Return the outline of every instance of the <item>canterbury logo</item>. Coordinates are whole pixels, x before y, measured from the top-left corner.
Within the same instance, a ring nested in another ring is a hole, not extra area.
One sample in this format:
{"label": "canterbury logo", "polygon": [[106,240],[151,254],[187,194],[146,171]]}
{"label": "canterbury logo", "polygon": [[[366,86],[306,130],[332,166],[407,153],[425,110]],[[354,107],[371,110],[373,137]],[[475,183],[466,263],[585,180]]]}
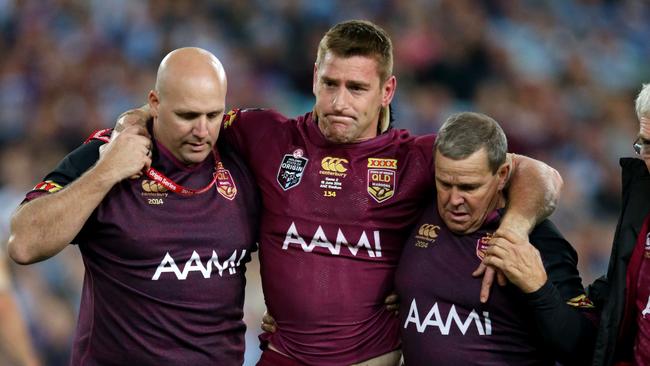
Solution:
{"label": "canterbury logo", "polygon": [[324,170],[329,171],[343,173],[347,171],[347,168],[343,165],[348,163],[347,159],[331,157],[326,157],[321,160],[321,165]]}
{"label": "canterbury logo", "polygon": [[163,185],[152,180],[143,180],[142,183],[142,188],[144,192],[151,193],[162,193],[167,191],[167,190]]}
{"label": "canterbury logo", "polygon": [[424,224],[419,228],[418,233],[418,235],[432,239],[436,239],[438,235],[438,231],[440,230],[440,227],[436,225],[430,224]]}

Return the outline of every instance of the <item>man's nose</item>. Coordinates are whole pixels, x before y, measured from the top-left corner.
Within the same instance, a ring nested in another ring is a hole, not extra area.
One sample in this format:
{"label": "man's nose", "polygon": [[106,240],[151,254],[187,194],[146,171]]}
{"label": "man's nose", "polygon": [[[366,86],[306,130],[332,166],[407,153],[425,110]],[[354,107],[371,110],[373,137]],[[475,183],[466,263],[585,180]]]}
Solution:
{"label": "man's nose", "polygon": [[199,138],[204,138],[208,136],[208,121],[207,116],[203,115],[198,118],[198,120],[193,129],[193,135]]}
{"label": "man's nose", "polygon": [[344,88],[340,88],[334,95],[332,101],[332,105],[335,111],[341,111],[345,109],[348,105],[348,97],[347,92]]}
{"label": "man's nose", "polygon": [[464,198],[462,194],[457,188],[453,187],[451,191],[450,203],[454,206],[458,206],[463,204],[464,202]]}

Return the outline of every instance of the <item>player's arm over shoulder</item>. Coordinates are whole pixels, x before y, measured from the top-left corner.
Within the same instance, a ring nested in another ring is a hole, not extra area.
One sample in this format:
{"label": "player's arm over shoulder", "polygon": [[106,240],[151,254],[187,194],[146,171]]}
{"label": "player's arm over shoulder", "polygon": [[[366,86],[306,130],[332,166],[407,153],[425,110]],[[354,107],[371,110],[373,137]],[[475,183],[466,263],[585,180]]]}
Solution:
{"label": "player's arm over shoulder", "polygon": [[531,231],[537,223],[541,222],[553,212],[557,204],[563,182],[561,176],[555,169],[540,161],[525,156],[509,153],[508,158],[512,161],[511,172],[506,189],[508,197],[508,206],[501,224],[502,227],[507,227],[514,231],[524,235]]}
{"label": "player's arm over shoulder", "polygon": [[268,139],[277,139],[278,136],[286,131],[282,126],[293,121],[280,113],[271,109],[253,108],[243,109],[235,108],[224,115],[220,131],[219,139],[231,146],[236,152],[248,159],[252,153],[252,151],[268,142]]}

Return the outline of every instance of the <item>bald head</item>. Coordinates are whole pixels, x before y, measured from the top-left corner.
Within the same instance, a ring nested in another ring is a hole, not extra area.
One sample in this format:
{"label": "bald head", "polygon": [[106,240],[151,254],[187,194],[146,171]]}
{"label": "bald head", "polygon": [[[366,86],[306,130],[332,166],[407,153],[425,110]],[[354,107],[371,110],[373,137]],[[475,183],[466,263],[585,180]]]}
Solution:
{"label": "bald head", "polygon": [[218,58],[211,53],[203,49],[194,47],[186,47],[177,49],[167,54],[158,67],[155,89],[159,94],[164,94],[167,89],[176,85],[180,82],[189,81],[186,79],[202,79],[206,82],[214,83],[225,89],[227,86],[226,75],[223,67]]}
{"label": "bald head", "polygon": [[154,119],[153,126],[154,138],[160,142],[181,162],[190,165],[202,162],[209,154],[217,139],[221,122],[225,108],[225,100],[227,85],[225,72],[221,63],[212,53],[199,48],[182,48],[173,51],[164,58],[159,66],[155,88],[149,94],[149,102]]}

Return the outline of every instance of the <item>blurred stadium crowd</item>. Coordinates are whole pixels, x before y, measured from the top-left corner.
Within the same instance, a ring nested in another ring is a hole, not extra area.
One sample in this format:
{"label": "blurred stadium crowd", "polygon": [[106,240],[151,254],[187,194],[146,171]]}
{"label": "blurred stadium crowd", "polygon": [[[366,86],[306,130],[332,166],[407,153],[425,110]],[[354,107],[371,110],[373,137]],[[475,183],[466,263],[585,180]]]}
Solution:
{"label": "blurred stadium crowd", "polygon": [[[561,202],[553,218],[579,252],[581,273],[586,284],[605,271],[619,205],[620,177],[617,158],[633,155],[632,146],[637,126],[632,102],[642,83],[650,80],[650,41],[650,3],[642,1],[574,0],[553,1],[463,0],[354,0],[320,1],[298,0],[223,0],[217,1],[141,0],[0,0],[0,239],[5,243],[9,217],[24,195],[67,152],[81,143],[93,130],[111,126],[119,113],[144,103],[153,84],[158,63],[169,50],[183,46],[199,46],[214,52],[223,62],[229,77],[228,107],[272,107],[290,115],[306,113],[312,106],[311,82],[317,42],[330,25],[348,18],[365,18],[380,24],[393,36],[398,92],[393,105],[398,126],[419,133],[433,133],[450,113],[462,110],[477,110],[497,118],[509,136],[511,151],[542,159],[559,170],[565,181]],[[76,248],[71,247],[55,258],[29,267],[13,266],[15,288],[38,350],[47,365],[66,365],[84,271]],[[256,262],[250,265],[245,315],[250,329],[248,360],[256,358],[258,325],[264,308]],[[0,353],[0,365],[10,364]]]}

